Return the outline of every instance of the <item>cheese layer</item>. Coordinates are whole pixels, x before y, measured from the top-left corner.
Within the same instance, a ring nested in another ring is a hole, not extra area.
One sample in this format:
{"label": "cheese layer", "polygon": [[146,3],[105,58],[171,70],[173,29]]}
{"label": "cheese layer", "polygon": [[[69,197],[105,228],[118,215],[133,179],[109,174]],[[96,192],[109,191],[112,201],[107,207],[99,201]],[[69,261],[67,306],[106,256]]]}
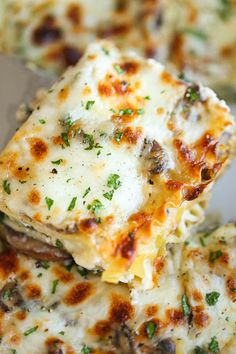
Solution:
{"label": "cheese layer", "polygon": [[191,354],[195,351],[208,352],[210,347],[223,354],[234,353],[236,348],[235,335],[236,308],[235,301],[235,286],[236,282],[235,267],[236,233],[235,224],[224,226],[212,233],[203,232],[192,237],[187,244],[169,245],[167,258],[159,257],[156,264],[159,274],[158,285],[153,289],[145,291],[138,286],[130,292],[126,285],[115,285],[103,283],[99,277],[72,263],[55,263],[35,261],[6,249],[0,253],[0,333],[1,337],[0,350],[2,354],[7,354],[15,351],[19,354],[43,354],[63,352],[72,354],[85,353],[122,354],[127,353],[142,354],[165,353],[168,347],[170,353],[183,354]]}
{"label": "cheese layer", "polygon": [[98,42],[90,46],[81,61],[74,67],[69,69],[49,91],[45,98],[11,140],[0,157],[0,209],[22,228],[34,227],[36,237],[59,247],[64,247],[74,258],[78,264],[89,269],[104,269],[103,279],[114,282],[131,280],[135,275],[145,279],[144,258],[149,259],[150,267],[157,254],[163,254],[167,241],[181,242],[187,235],[178,231],[177,226],[190,209],[204,200],[215,179],[227,162],[230,152],[230,135],[233,130],[233,120],[226,105],[209,89],[179,80],[169,74],[162,65],[152,60],[146,60],[131,53],[122,53],[108,42]]}

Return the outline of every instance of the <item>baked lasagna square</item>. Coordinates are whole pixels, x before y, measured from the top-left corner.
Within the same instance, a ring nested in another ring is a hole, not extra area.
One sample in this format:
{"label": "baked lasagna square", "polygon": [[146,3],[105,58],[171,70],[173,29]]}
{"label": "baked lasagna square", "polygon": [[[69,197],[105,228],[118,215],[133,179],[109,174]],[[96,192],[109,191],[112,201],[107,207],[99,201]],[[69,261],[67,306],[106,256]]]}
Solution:
{"label": "baked lasagna square", "polygon": [[214,181],[226,165],[230,155],[231,136],[234,128],[233,119],[226,105],[208,88],[176,79],[160,64],[151,59],[147,60],[132,53],[121,52],[110,43],[102,41],[91,45],[79,63],[74,67],[69,69],[49,91],[45,98],[15,135],[0,156],[0,210],[4,213],[3,222],[14,230],[65,250],[72,255],[77,263],[85,268],[103,271],[102,279],[110,282],[129,281],[136,276],[144,279],[146,286],[152,286],[155,275],[153,271],[156,257],[164,253],[167,242],[182,242],[187,236],[189,228],[201,220],[205,201]]}

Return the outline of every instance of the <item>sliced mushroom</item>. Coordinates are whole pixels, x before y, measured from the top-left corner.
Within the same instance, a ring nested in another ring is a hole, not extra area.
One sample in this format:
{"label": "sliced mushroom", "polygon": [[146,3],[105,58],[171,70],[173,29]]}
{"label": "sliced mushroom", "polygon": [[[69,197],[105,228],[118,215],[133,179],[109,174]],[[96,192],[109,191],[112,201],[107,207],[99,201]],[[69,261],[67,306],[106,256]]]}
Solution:
{"label": "sliced mushroom", "polygon": [[65,250],[52,246],[41,241],[37,240],[22,233],[14,230],[5,225],[1,225],[0,232],[0,237],[6,240],[11,247],[18,251],[38,260],[55,261],[62,261],[72,258]]}
{"label": "sliced mushroom", "polygon": [[22,306],[23,302],[24,302],[19,290],[17,283],[14,281],[10,281],[12,282],[8,282],[0,291],[0,307],[4,312],[8,312],[12,310],[14,306],[18,306],[16,307]]}
{"label": "sliced mushroom", "polygon": [[143,155],[146,160],[148,165],[147,169],[151,175],[157,175],[167,170],[168,166],[168,158],[166,153],[163,147],[155,140],[154,140],[150,142],[149,141],[145,141],[144,146],[144,151]]}
{"label": "sliced mushroom", "polygon": [[172,339],[171,338],[167,338],[158,342],[158,343],[159,344],[150,346],[144,345],[141,348],[140,346],[141,353],[146,354],[176,354],[176,346]]}
{"label": "sliced mushroom", "polygon": [[133,354],[137,353],[135,351],[134,338],[131,330],[127,325],[123,325],[120,327],[115,329],[113,338],[112,339],[112,343],[117,351],[118,349],[117,353],[128,354]]}

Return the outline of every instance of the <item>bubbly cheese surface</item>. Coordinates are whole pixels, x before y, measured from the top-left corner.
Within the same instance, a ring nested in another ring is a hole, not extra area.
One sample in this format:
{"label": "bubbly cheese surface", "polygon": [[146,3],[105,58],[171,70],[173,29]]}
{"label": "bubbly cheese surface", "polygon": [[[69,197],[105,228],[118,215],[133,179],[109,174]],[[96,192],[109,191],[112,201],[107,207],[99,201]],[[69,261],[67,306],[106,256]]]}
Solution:
{"label": "bubbly cheese surface", "polygon": [[126,285],[113,285],[102,282],[99,275],[94,275],[72,262],[59,263],[36,261],[5,248],[0,254],[0,332],[1,336],[0,351],[5,354],[15,351],[19,354],[43,354],[63,352],[73,354],[84,353],[86,348],[88,353],[137,354],[149,354],[169,349],[170,354],[191,354],[195,351],[202,352],[213,348],[220,353],[234,353],[236,348],[235,343],[235,323],[236,319],[235,290],[236,279],[235,274],[235,262],[236,234],[235,225],[231,224],[220,228],[212,233],[207,231],[193,236],[188,243],[169,245],[166,258],[161,256],[155,261],[159,276],[158,285],[150,290],[144,290],[138,285],[130,291]]}
{"label": "bubbly cheese surface", "polygon": [[[157,254],[163,253],[167,242],[173,241],[177,226],[190,208],[204,200],[214,180],[228,160],[230,135],[233,128],[233,120],[225,103],[218,100],[212,90],[176,79],[166,72],[162,65],[152,60],[145,60],[132,53],[122,53],[109,42],[99,42],[91,45],[77,66],[69,69],[49,91],[41,103],[11,140],[0,157],[0,209],[21,227],[32,227],[38,232],[36,236],[59,247],[64,247],[74,258],[77,263],[89,269],[97,268],[104,269],[103,279],[114,282],[119,280],[126,281],[145,272],[142,268],[145,257],[152,263]],[[187,235],[180,232],[173,242],[181,242]],[[197,222],[193,217],[189,224]]]}

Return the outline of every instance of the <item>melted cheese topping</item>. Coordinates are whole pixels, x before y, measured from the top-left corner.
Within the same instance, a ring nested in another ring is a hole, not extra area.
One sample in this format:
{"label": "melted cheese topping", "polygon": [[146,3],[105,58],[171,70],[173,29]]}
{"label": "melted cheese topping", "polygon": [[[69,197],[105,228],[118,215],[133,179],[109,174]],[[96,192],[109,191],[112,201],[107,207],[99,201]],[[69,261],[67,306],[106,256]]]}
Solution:
{"label": "melted cheese topping", "polygon": [[125,285],[114,285],[101,282],[100,277],[92,274],[70,262],[60,264],[36,261],[8,250],[0,252],[0,316],[1,320],[0,331],[1,338],[0,351],[5,354],[14,350],[19,354],[38,354],[55,353],[59,350],[73,354],[83,353],[83,348],[89,347],[92,353],[104,353],[122,354],[131,352],[136,354],[153,353],[168,344],[174,354],[192,354],[197,347],[207,351],[210,344],[218,348],[220,353],[234,353],[236,348],[235,343],[235,323],[236,319],[235,290],[236,281],[235,268],[236,231],[235,225],[231,224],[217,230],[211,234],[207,232],[194,235],[187,244],[169,245],[166,258],[160,256],[156,260],[156,267],[159,274],[158,285],[153,289],[145,291],[136,283],[131,292]]}
{"label": "melted cheese topping", "polygon": [[[72,255],[77,263],[89,269],[97,268],[106,269],[102,279],[113,282],[129,280],[140,273],[140,265],[145,257],[153,260],[157,253],[162,254],[166,243],[173,240],[176,228],[186,211],[204,199],[213,182],[229,157],[229,138],[221,141],[223,135],[233,130],[233,120],[224,102],[219,101],[211,90],[175,79],[159,64],[152,60],[145,60],[133,54],[121,53],[108,42],[100,42],[91,45],[78,65],[69,69],[59,81],[50,89],[40,105],[12,139],[0,157],[0,209],[18,223],[32,227],[38,232],[36,236],[57,246],[65,247]],[[181,242],[187,235],[180,232],[173,242]]]}

